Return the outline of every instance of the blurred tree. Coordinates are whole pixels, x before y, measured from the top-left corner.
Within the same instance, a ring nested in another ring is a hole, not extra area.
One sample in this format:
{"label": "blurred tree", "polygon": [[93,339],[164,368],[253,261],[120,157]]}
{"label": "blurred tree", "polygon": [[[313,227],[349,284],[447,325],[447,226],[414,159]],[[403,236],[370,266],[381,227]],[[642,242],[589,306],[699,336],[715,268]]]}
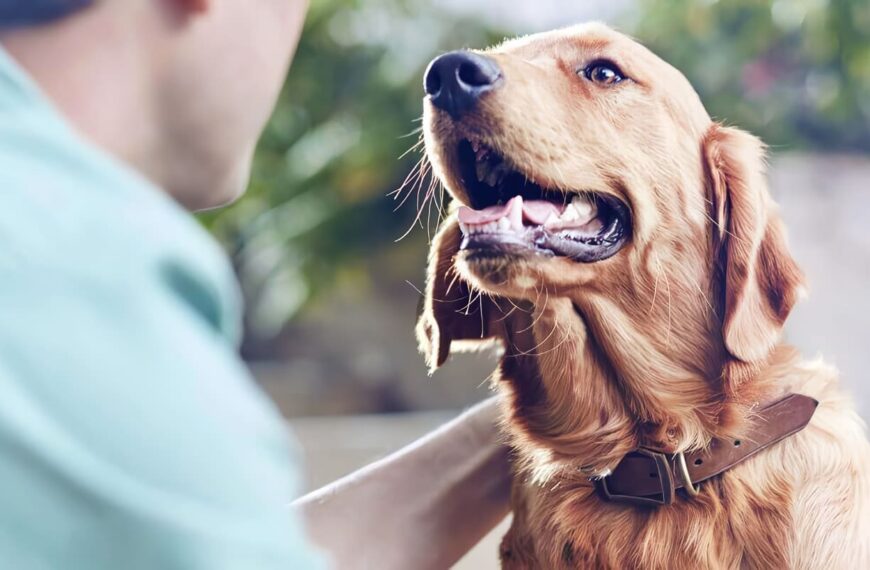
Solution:
{"label": "blurred tree", "polygon": [[639,0],[637,10],[630,11],[627,26],[641,41],[688,76],[713,116],[753,131],[775,148],[794,148],[861,151],[870,151],[870,0]]}

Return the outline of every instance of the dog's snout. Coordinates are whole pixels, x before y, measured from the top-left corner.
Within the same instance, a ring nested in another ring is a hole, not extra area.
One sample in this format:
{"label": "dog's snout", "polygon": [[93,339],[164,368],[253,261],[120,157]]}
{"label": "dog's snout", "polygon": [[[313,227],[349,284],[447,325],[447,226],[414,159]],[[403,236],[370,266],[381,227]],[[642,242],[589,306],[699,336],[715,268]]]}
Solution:
{"label": "dog's snout", "polygon": [[475,105],[482,95],[492,90],[501,83],[502,73],[496,62],[490,58],[468,51],[453,51],[437,57],[429,64],[424,77],[424,88],[433,105],[449,113],[454,119],[458,119]]}

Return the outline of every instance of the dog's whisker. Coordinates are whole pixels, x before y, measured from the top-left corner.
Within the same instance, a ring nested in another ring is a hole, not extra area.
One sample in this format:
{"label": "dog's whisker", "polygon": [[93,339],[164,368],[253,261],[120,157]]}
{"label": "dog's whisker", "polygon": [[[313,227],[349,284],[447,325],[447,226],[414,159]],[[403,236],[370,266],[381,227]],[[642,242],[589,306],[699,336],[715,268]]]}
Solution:
{"label": "dog's whisker", "polygon": [[651,315],[655,307],[657,295],[659,280],[662,270],[660,263],[656,257],[656,272],[654,282],[654,286],[652,298],[647,314],[648,318]]}
{"label": "dog's whisker", "polygon": [[[551,329],[547,336],[536,345],[530,349],[521,353],[522,355],[527,356],[538,356],[542,354],[547,354],[537,352],[539,348],[548,342],[560,327],[559,328],[556,322]],[[553,350],[557,349],[563,343],[565,339],[562,340]]]}
{"label": "dog's whisker", "polygon": [[[392,195],[394,201],[401,199],[398,205],[392,211],[396,212],[403,207],[413,193],[413,188],[418,182],[418,180],[426,176],[424,164],[426,157],[422,157],[417,163],[405,179],[401,186],[388,195]],[[404,198],[401,197],[403,190],[407,187],[409,192],[406,192]]]}
{"label": "dog's whisker", "polygon": [[409,280],[405,280],[406,285],[407,284],[419,294],[422,296],[424,294],[422,290]]}
{"label": "dog's whisker", "polygon": [[[663,275],[666,288],[668,301],[667,322],[667,331],[665,344],[670,349],[670,345],[672,328],[672,304],[670,280],[666,272]],[[657,265],[661,266],[661,262],[657,253],[655,253]]]}
{"label": "dog's whisker", "polygon": [[456,270],[455,265],[449,270],[453,273],[453,277],[449,283],[446,289],[445,293],[449,294],[453,287],[460,278],[461,277],[458,271]]}
{"label": "dog's whisker", "polygon": [[[424,128],[421,124],[407,133],[398,137],[399,138],[407,138],[416,135],[422,140],[423,136]],[[422,116],[418,118],[412,119],[412,122],[422,122]]]}
{"label": "dog's whisker", "polygon": [[472,291],[469,296],[468,301],[464,309],[463,308],[460,312],[466,316],[470,315],[470,309],[472,305],[474,305],[477,299],[480,298],[481,293],[478,291]]}
{"label": "dog's whisker", "polygon": [[[421,200],[420,196],[425,179],[431,172],[431,165],[425,156],[421,163],[420,172],[422,173],[417,177],[417,181],[414,185],[416,189],[416,200],[417,212],[414,219],[406,231],[395,241],[398,242],[402,240],[412,232],[415,226],[419,225],[423,229],[422,221],[421,221],[423,210],[425,203],[421,205]],[[408,192],[405,201],[413,192],[413,190]]]}
{"label": "dog's whisker", "polygon": [[[387,194],[389,196],[393,197],[394,200],[399,200],[404,190],[411,187],[409,185],[416,182],[416,178],[421,175],[422,167],[423,163],[427,160],[426,156],[421,156],[416,162],[408,174],[398,188]],[[404,201],[402,201],[399,206],[400,208]]]}
{"label": "dog's whisker", "polygon": [[[549,292],[546,288],[542,282],[539,292],[536,287],[536,299],[534,305],[537,308],[533,311],[537,313],[537,317],[534,318],[533,321],[526,330],[533,329],[538,323],[545,313],[547,307],[549,302]],[[540,304],[540,298],[543,293],[547,294],[544,304],[543,309],[539,308]]]}
{"label": "dog's whisker", "polygon": [[478,295],[478,299],[480,310],[480,328],[482,335],[486,329],[484,318],[485,320],[483,301],[483,294]]}
{"label": "dog's whisker", "polygon": [[707,295],[698,283],[690,279],[687,279],[686,282],[690,283],[697,291],[703,300],[706,306],[710,311],[711,313],[716,314],[717,312],[710,301]]}

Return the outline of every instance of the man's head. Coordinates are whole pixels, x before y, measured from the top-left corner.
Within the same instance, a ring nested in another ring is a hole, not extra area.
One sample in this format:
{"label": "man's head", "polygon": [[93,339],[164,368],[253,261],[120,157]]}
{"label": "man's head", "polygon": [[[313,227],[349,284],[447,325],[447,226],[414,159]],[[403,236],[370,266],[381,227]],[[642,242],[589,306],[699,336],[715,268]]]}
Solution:
{"label": "man's head", "polygon": [[297,43],[308,0],[133,0],[117,1],[43,0],[5,9],[0,1],[0,42],[31,74],[75,126],[90,139],[131,164],[192,210],[213,207],[235,199],[246,187],[254,146],[276,100],[290,59]]}

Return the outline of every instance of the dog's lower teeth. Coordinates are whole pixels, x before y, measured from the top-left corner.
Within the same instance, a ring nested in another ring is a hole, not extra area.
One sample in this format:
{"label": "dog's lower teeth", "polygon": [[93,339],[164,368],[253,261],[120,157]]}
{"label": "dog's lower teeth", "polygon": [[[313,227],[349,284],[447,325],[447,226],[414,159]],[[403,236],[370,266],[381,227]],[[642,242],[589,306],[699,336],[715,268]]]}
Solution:
{"label": "dog's lower teeth", "polygon": [[459,227],[464,235],[469,235],[485,233],[499,233],[510,232],[512,229],[511,223],[506,216],[497,220],[483,224],[470,225],[470,226],[460,222]]}

